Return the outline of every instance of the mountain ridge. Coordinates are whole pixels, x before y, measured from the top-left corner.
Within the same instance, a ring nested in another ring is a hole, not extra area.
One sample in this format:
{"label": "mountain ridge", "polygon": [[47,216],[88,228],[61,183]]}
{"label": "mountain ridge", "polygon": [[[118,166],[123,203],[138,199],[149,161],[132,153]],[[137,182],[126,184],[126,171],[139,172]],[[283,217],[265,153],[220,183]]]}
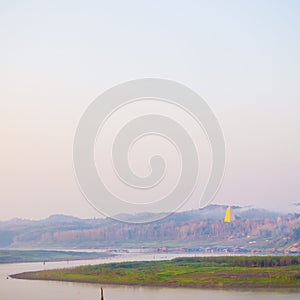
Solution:
{"label": "mountain ridge", "polygon": [[[227,224],[223,222],[227,205],[211,205],[201,209],[174,213],[158,222],[143,224],[131,224],[115,221],[109,218],[80,219],[76,217],[57,214],[41,220],[26,220],[14,219],[0,223],[0,248],[51,248],[55,249],[70,248],[137,247],[145,248],[176,247],[185,247],[199,249],[204,247],[227,248],[242,248],[251,251],[256,251],[260,249],[269,249],[269,251],[282,251],[300,241],[300,214],[284,214],[251,207],[231,206],[236,218],[234,222]],[[144,215],[127,216],[132,220],[139,219]]]}

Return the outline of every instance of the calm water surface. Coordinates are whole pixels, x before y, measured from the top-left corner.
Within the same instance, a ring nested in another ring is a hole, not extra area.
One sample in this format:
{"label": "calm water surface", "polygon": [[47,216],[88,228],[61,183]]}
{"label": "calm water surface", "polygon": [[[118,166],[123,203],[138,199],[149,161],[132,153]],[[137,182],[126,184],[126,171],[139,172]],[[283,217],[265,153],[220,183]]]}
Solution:
{"label": "calm water surface", "polygon": [[[94,260],[90,261],[49,263],[45,265],[41,263],[9,264],[0,265],[0,300],[70,300],[99,300],[99,286],[94,284],[70,283],[60,282],[32,281],[12,279],[7,279],[8,275],[21,272],[45,269],[68,267],[87,264],[93,264],[116,261],[133,260],[170,259],[179,255],[167,255],[154,257],[153,254],[131,254],[133,253],[107,259]],[[180,300],[197,300],[195,299],[228,300],[250,299],[259,300],[300,300],[300,291],[290,290],[254,291],[210,290],[205,290],[181,288],[172,289],[170,288],[136,287],[118,286],[110,286],[104,285],[105,300]]]}

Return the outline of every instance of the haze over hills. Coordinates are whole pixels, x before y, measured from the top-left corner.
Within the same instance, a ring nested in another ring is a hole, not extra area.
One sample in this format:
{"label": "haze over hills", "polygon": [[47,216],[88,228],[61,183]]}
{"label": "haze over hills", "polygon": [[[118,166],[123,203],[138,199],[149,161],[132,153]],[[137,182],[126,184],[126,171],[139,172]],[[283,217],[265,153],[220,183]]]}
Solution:
{"label": "haze over hills", "polygon": [[[233,206],[232,210],[236,218],[232,223],[224,223],[225,212],[227,207],[219,205],[212,205],[202,209],[176,213],[158,222],[139,225],[130,224],[118,222],[108,218],[104,219],[82,219],[70,216],[60,215],[54,215],[46,219],[37,221],[16,219],[0,223],[0,248],[101,248],[105,247],[128,248],[150,248],[170,250],[174,249],[202,251],[213,248],[217,251],[234,251],[243,252],[260,251],[281,252],[291,248],[296,251],[300,241],[300,214],[282,214],[256,208]],[[144,216],[140,214],[135,216],[126,216],[131,220],[139,220]]]}

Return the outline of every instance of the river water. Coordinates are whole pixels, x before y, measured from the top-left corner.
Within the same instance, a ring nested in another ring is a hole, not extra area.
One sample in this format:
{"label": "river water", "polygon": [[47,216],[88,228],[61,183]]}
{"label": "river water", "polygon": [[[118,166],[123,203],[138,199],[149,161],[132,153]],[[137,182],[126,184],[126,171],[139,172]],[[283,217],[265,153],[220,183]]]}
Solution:
{"label": "river water", "polygon": [[[11,279],[7,279],[8,275],[28,271],[47,269],[71,267],[81,265],[102,263],[119,261],[138,260],[169,259],[179,256],[174,254],[155,257],[153,254],[137,254],[131,253],[116,257],[89,261],[61,262],[48,263],[45,265],[38,263],[4,264],[0,265],[0,300],[95,300],[99,299],[99,286],[95,284],[75,283],[62,282],[34,281]],[[242,299],[267,300],[300,300],[300,290],[274,290],[270,291],[252,290],[245,291],[231,290],[204,290],[188,288],[168,288],[146,287],[118,286],[103,285],[105,300],[180,300],[197,300],[201,299],[214,300],[238,300]]]}

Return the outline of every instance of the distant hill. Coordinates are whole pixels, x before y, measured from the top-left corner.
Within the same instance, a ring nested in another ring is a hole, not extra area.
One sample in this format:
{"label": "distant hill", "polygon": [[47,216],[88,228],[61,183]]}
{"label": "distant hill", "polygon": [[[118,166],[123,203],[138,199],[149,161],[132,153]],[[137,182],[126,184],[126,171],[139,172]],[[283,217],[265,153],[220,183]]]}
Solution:
{"label": "distant hill", "polygon": [[80,222],[81,220],[81,219],[76,217],[63,215],[61,214],[57,214],[59,215],[53,215],[48,218],[44,220],[41,221],[45,224],[62,223],[60,224],[71,223]]}
{"label": "distant hill", "polygon": [[[80,219],[72,216],[54,215],[46,219],[34,221],[29,220],[15,219],[8,221],[0,222],[0,248],[72,248],[133,247],[201,249],[217,249],[221,251],[225,249],[240,249],[240,251],[257,251],[261,249],[267,249],[271,251],[280,251],[299,243],[300,219],[299,214],[282,214],[256,208],[233,206],[232,209],[236,219],[233,223],[224,223],[224,217],[227,206],[217,205],[212,205],[201,209],[175,213],[155,223],[137,225],[118,222],[110,219]],[[141,220],[143,213],[134,216],[126,215],[131,220]]]}

